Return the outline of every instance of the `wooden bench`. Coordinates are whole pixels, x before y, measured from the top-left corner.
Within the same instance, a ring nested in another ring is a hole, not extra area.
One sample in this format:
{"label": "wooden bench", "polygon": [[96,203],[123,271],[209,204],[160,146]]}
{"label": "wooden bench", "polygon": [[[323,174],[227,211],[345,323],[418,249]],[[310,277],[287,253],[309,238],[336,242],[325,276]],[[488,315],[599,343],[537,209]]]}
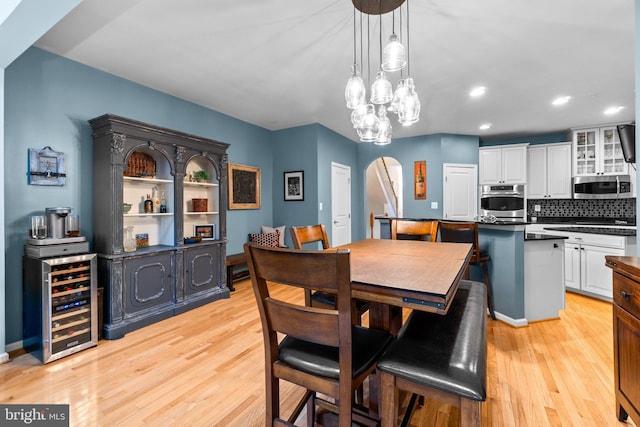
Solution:
{"label": "wooden bench", "polygon": [[479,282],[462,281],[447,315],[417,311],[413,311],[397,337],[380,359],[377,366],[381,383],[381,405],[382,427],[396,426],[398,391],[403,390],[413,393],[401,426],[408,425],[418,395],[446,403],[460,408],[462,427],[481,425],[481,404],[486,398],[487,341],[486,335],[487,315],[487,291],[485,285]]}
{"label": "wooden bench", "polygon": [[235,288],[233,286],[234,281],[243,279],[249,277],[249,270],[245,269],[238,272],[234,273],[234,266],[247,266],[247,261],[246,256],[244,252],[230,255],[227,255],[226,260],[226,267],[227,285],[230,291],[235,291]]}

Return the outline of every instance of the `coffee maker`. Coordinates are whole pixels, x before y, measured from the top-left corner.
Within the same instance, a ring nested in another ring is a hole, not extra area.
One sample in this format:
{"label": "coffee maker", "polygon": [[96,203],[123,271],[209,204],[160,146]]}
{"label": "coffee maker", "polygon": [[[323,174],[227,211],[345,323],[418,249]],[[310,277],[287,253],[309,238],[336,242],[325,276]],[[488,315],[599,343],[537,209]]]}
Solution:
{"label": "coffee maker", "polygon": [[52,239],[62,238],[66,237],[66,233],[65,220],[70,213],[72,209],[68,207],[51,207],[45,209],[45,215],[47,219],[47,238],[54,238]]}

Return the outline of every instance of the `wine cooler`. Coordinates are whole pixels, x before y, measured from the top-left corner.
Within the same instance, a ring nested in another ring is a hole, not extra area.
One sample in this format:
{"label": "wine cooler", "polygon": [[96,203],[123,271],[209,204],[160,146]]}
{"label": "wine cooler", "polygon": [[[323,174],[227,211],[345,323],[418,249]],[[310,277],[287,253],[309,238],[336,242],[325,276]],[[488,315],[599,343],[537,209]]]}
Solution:
{"label": "wine cooler", "polygon": [[24,284],[23,289],[24,317],[23,321],[24,333],[24,348],[45,363],[48,363],[98,344],[98,321],[96,267],[96,254],[82,254],[67,256],[44,258],[33,257],[28,255],[23,258],[23,272]]}

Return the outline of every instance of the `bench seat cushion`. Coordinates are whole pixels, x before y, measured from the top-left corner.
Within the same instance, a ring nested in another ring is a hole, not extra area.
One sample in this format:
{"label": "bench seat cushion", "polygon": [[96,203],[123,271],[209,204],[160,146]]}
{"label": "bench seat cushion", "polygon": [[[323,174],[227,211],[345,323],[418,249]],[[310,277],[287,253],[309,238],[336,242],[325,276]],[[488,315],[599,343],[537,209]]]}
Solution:
{"label": "bench seat cushion", "polygon": [[389,347],[378,362],[379,370],[407,380],[462,397],[478,401],[486,401],[486,368],[487,360],[486,317],[487,297],[485,285],[478,282],[462,281],[447,315],[423,312],[414,310],[401,330],[396,340]]}

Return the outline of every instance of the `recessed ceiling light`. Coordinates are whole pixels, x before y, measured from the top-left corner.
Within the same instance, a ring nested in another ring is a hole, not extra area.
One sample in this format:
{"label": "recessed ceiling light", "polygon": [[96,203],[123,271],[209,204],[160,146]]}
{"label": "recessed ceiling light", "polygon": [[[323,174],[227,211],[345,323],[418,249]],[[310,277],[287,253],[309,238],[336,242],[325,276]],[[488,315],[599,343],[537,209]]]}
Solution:
{"label": "recessed ceiling light", "polygon": [[607,108],[604,112],[604,114],[608,115],[612,115],[617,113],[621,111],[621,110],[625,108],[622,106],[614,106],[616,107],[611,107]]}
{"label": "recessed ceiling light", "polygon": [[552,104],[556,106],[566,104],[571,98],[571,96],[562,96],[560,97],[559,97],[554,100],[553,100]]}
{"label": "recessed ceiling light", "polygon": [[479,126],[480,131],[481,130],[486,130],[490,128],[491,128],[492,124],[490,123],[485,123]]}
{"label": "recessed ceiling light", "polygon": [[471,90],[469,94],[472,97],[478,97],[484,95],[486,91],[486,87],[482,86],[480,86]]}

